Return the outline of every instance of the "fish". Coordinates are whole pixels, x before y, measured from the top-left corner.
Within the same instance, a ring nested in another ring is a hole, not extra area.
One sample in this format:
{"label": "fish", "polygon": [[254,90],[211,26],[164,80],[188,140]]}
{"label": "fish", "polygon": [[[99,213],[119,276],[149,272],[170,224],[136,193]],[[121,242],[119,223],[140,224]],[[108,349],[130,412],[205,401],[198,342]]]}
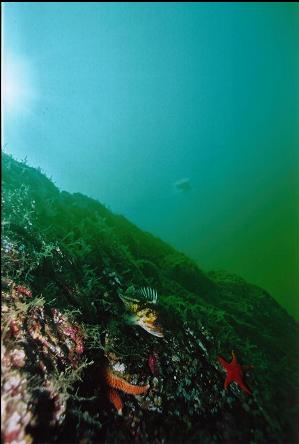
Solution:
{"label": "fish", "polygon": [[191,183],[189,178],[186,178],[179,180],[174,184],[177,189],[182,192],[186,192],[192,189],[191,184]]}
{"label": "fish", "polygon": [[130,315],[126,317],[127,323],[134,325],[138,325],[146,331],[151,334],[157,337],[164,337],[163,331],[161,326],[157,322],[158,317],[158,313],[151,306],[157,304],[158,296],[157,291],[153,289],[148,287],[144,287],[136,290],[134,288],[130,287],[124,295],[120,294],[119,297],[123,302],[126,308],[130,313]]}

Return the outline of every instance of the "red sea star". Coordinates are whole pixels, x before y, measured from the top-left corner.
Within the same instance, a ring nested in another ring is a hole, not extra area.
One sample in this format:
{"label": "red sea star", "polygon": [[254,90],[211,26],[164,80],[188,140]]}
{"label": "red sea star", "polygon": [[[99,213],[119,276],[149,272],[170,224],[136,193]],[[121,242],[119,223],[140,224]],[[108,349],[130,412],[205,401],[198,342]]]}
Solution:
{"label": "red sea star", "polygon": [[250,394],[251,394],[251,392],[247,386],[245,384],[243,380],[243,370],[253,366],[243,366],[238,363],[237,360],[236,356],[234,352],[232,352],[233,359],[230,363],[226,362],[223,358],[219,357],[218,356],[218,360],[227,373],[224,385],[225,390],[231,382],[236,382],[245,393]]}

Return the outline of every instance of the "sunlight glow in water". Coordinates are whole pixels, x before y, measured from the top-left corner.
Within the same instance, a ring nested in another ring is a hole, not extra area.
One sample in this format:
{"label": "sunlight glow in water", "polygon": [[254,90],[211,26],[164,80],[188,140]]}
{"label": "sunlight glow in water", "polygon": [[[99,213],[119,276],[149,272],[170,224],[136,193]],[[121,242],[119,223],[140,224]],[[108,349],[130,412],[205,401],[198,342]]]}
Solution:
{"label": "sunlight glow in water", "polygon": [[20,114],[26,114],[30,112],[32,107],[33,101],[36,97],[36,93],[33,87],[33,80],[32,69],[27,59],[23,57],[6,55],[6,58],[2,57],[2,69],[1,88],[2,106],[5,114],[20,116]]}

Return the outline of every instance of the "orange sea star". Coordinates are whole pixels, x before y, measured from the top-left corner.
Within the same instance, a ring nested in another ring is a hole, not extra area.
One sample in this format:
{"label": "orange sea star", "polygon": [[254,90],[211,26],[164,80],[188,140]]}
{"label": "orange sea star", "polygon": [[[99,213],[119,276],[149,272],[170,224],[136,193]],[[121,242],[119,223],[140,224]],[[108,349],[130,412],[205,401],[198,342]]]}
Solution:
{"label": "orange sea star", "polygon": [[123,404],[120,396],[116,390],[120,390],[127,394],[138,395],[146,393],[149,388],[149,385],[143,386],[136,386],[129,383],[125,380],[113,374],[111,371],[107,370],[105,374],[105,381],[108,387],[109,387],[108,392],[108,398],[121,416],[122,412]]}
{"label": "orange sea star", "polygon": [[232,352],[232,356],[233,358],[231,362],[230,363],[226,362],[223,358],[219,357],[218,356],[218,360],[227,373],[224,385],[225,390],[232,381],[236,382],[245,393],[250,394],[251,394],[251,392],[247,386],[245,384],[243,380],[243,371],[244,369],[252,367],[253,366],[243,366],[238,363],[237,360],[236,356],[234,352]]}

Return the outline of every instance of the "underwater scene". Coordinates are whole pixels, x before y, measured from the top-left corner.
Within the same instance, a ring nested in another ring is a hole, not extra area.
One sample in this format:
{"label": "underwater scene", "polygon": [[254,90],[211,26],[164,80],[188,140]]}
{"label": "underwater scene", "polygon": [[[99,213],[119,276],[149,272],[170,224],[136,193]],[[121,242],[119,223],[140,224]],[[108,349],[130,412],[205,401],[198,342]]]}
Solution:
{"label": "underwater scene", "polygon": [[2,444],[299,444],[299,3],[127,2],[2,2],[2,45],[1,98],[2,102],[1,285],[1,440]]}

